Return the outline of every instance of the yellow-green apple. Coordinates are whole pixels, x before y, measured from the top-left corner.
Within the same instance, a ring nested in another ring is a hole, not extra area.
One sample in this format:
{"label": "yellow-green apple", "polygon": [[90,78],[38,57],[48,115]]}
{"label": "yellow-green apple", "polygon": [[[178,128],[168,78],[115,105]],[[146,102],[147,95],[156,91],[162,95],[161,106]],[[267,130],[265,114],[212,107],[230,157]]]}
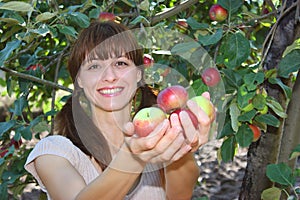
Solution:
{"label": "yellow-green apple", "polygon": [[203,96],[196,96],[190,99],[195,102],[196,102],[199,107],[207,114],[210,119],[214,119],[215,115],[215,110],[214,106],[210,100]]}
{"label": "yellow-green apple", "polygon": [[209,11],[209,15],[210,19],[216,21],[220,22],[226,19],[228,15],[228,14],[227,10],[220,5],[219,4],[215,4],[213,5],[212,5]]}
{"label": "yellow-green apple", "polygon": [[248,125],[251,130],[252,130],[253,134],[253,142],[255,142],[259,139],[261,135],[261,131],[260,128],[255,125],[251,124]]}
{"label": "yellow-green apple", "polygon": [[157,107],[146,107],[137,112],[133,119],[133,123],[135,130],[135,132],[138,136],[143,137],[144,137],[150,134],[157,126],[160,123],[165,119],[167,118],[166,114],[164,111]]}
{"label": "yellow-green apple", "polygon": [[143,63],[145,67],[146,68],[151,67],[153,65],[154,61],[154,60],[150,55],[146,54],[145,53],[143,59]]}
{"label": "yellow-green apple", "polygon": [[202,81],[208,86],[212,87],[216,85],[220,82],[221,78],[219,71],[215,68],[211,67],[204,69],[201,75]]}
{"label": "yellow-green apple", "polygon": [[158,96],[157,97],[157,103],[159,107],[163,109],[166,113],[170,113],[174,110],[176,109],[185,107],[186,103],[188,99],[188,93],[186,89],[183,86],[179,85],[174,85],[169,87],[168,87],[159,92]]}
{"label": "yellow-green apple", "polygon": [[[183,111],[187,112],[196,130],[198,127],[198,120],[195,114],[190,110],[186,108],[180,108],[175,110],[170,114],[169,118],[170,120],[171,115],[175,113],[176,114],[179,116],[179,113]],[[179,119],[180,121],[180,118]]]}
{"label": "yellow-green apple", "polygon": [[101,12],[99,15],[99,20],[103,22],[104,21],[114,21],[116,18],[114,14],[113,13],[105,12]]}

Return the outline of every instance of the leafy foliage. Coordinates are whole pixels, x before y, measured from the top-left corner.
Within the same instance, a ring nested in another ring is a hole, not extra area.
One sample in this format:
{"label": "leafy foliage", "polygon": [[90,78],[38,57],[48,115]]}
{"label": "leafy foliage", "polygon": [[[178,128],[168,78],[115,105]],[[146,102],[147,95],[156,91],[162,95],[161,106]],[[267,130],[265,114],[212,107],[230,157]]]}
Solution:
{"label": "leafy foliage", "polygon": [[[171,70],[179,72],[188,82],[197,96],[208,89],[215,95],[222,93],[204,85],[200,78],[201,69],[210,64],[206,59],[207,54],[212,57],[221,74],[224,85],[224,95],[217,97],[223,100],[217,105],[219,113],[226,116],[217,134],[217,139],[222,140],[223,144],[219,150],[220,160],[227,162],[232,161],[238,147],[247,147],[252,143],[253,135],[247,124],[255,124],[265,131],[267,126],[279,127],[280,119],[286,117],[285,111],[277,101],[269,96],[263,85],[267,81],[282,88],[285,92],[287,98],[291,98],[291,88],[283,83],[281,78],[290,78],[299,68],[299,50],[294,50],[289,52],[280,63],[279,69],[264,70],[261,66],[261,52],[264,39],[268,30],[275,20],[274,15],[270,14],[263,16],[262,11],[266,5],[259,1],[226,0],[212,1],[199,1],[186,8],[176,12],[167,10],[183,6],[176,0],[162,1],[149,0],[137,1],[130,0],[97,2],[93,0],[79,1],[38,1],[0,1],[0,8],[1,39],[0,48],[0,70],[7,72],[0,82],[4,89],[1,95],[10,97],[14,102],[9,105],[8,114],[0,125],[1,156],[0,160],[1,184],[0,189],[2,197],[7,197],[9,190],[16,199],[27,184],[35,181],[23,168],[26,158],[32,147],[30,142],[39,140],[42,134],[53,132],[53,117],[59,111],[72,90],[71,81],[66,68],[66,64],[70,49],[79,32],[93,21],[98,19],[100,13],[104,11],[114,13],[118,21],[132,28],[153,26],[163,30],[168,29],[185,35],[193,39],[194,43],[175,46],[170,52],[150,50],[155,61],[148,78],[155,83],[162,81],[166,83],[163,87],[177,79],[164,75]],[[209,7],[217,2],[229,11],[229,16],[227,20],[219,23],[210,21],[208,14]],[[202,46],[205,52],[190,53],[189,56],[194,63],[201,63],[203,66],[196,70],[182,59],[175,57],[180,52],[187,52],[195,47],[195,43]],[[273,165],[268,170],[282,172],[284,177],[291,175],[284,165]],[[179,19],[184,19],[189,27],[182,29],[176,24]],[[11,143],[12,139],[17,141],[22,140],[22,144],[17,148]],[[162,35],[158,43],[167,44],[168,39]],[[273,181],[278,181],[278,177],[274,177],[271,172],[270,176]],[[293,180],[287,179],[283,184],[292,184]],[[162,89],[157,83],[152,86]],[[199,62],[199,53],[203,56]],[[163,69],[160,65],[169,66]],[[162,12],[168,15],[162,16]]]}

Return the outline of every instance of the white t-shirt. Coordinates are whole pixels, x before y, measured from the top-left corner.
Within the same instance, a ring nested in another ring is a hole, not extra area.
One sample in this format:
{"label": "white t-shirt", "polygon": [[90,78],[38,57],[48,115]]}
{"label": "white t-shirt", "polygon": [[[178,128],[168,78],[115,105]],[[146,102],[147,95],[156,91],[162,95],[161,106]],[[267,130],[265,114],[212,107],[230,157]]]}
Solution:
{"label": "white t-shirt", "polygon": [[[39,177],[36,171],[33,161],[39,156],[47,154],[55,155],[60,156],[68,160],[81,175],[87,184],[88,184],[101,174],[97,169],[91,158],[85,154],[77,147],[67,138],[63,136],[57,135],[53,135],[42,139],[36,145],[29,155],[25,164],[25,169],[34,176],[43,191],[47,193],[48,199],[51,200],[46,188]],[[134,190],[129,194],[125,198],[125,200],[166,200],[166,195],[161,183],[160,172],[157,170],[148,170],[142,174],[140,181]]]}

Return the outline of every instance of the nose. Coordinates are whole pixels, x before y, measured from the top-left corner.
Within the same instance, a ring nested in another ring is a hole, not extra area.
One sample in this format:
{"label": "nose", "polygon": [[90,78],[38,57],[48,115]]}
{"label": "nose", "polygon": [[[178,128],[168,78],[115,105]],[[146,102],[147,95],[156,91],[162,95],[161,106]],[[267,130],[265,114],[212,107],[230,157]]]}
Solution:
{"label": "nose", "polygon": [[113,81],[117,80],[117,74],[113,67],[109,65],[108,64],[105,68],[104,72],[103,70],[102,80],[108,82],[115,82]]}

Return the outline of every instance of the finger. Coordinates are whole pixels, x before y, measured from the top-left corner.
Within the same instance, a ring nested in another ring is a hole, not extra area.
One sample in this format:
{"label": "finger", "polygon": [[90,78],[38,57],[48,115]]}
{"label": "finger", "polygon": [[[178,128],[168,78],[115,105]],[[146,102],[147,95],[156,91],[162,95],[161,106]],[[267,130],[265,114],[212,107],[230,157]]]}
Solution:
{"label": "finger", "polygon": [[186,139],[186,142],[192,146],[197,145],[198,143],[198,129],[195,128],[190,118],[188,113],[184,111],[183,111],[179,113],[180,120],[183,128]]}
{"label": "finger", "polygon": [[203,96],[208,99],[210,100],[210,93],[206,91],[202,93],[202,97]]}
{"label": "finger", "polygon": [[129,122],[125,124],[123,128],[124,133],[126,136],[130,136],[134,135],[134,126],[132,122]]}
{"label": "finger", "polygon": [[132,138],[128,141],[128,145],[133,153],[137,154],[144,151],[151,149],[153,149],[155,146],[165,133],[169,127],[169,121],[166,119],[155,128],[152,133],[145,137]]}

